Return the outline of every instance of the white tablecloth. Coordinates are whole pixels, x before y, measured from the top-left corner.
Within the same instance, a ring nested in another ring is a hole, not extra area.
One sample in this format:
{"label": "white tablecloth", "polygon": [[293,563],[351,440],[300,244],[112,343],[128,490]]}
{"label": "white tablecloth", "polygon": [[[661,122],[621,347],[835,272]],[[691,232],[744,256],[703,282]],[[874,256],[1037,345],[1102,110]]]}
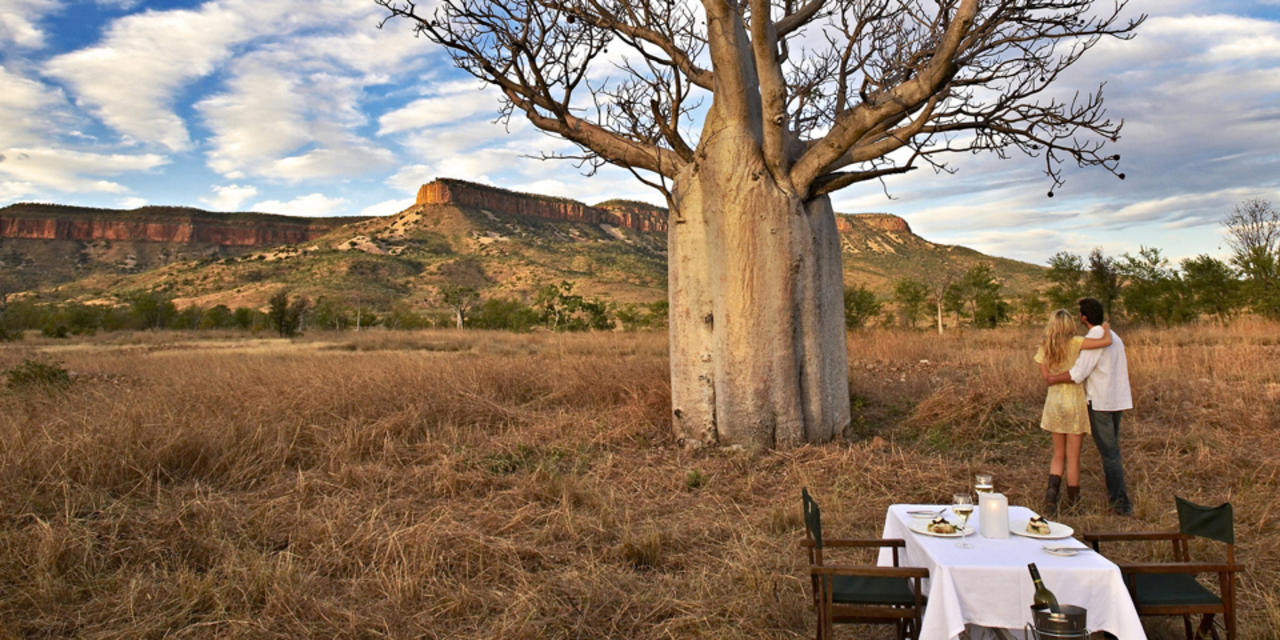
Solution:
{"label": "white tablecloth", "polygon": [[[957,547],[961,539],[918,534],[907,528],[913,521],[907,510],[943,508],[936,505],[894,505],[888,509],[882,537],[905,539],[906,547],[900,553],[900,565],[929,568],[930,578],[925,588],[929,601],[922,621],[921,640],[949,640],[958,636],[967,624],[998,628],[1021,630],[1032,620],[1030,609],[1035,589],[1026,565],[1035,562],[1045,583],[1061,603],[1084,607],[1087,611],[1087,627],[1092,631],[1108,631],[1121,640],[1145,640],[1146,636],[1117,566],[1091,549],[1069,558],[1045,553],[1043,546],[1085,546],[1074,538],[1045,540],[1012,535],[1006,539],[987,539],[977,532],[962,539],[973,548]],[[1027,519],[1035,513],[1025,507],[1010,506],[1010,520]],[[882,566],[893,563],[889,549],[882,549],[879,562]],[[978,531],[980,511],[976,508],[968,524]],[[954,516],[948,511],[945,515],[954,522]]]}

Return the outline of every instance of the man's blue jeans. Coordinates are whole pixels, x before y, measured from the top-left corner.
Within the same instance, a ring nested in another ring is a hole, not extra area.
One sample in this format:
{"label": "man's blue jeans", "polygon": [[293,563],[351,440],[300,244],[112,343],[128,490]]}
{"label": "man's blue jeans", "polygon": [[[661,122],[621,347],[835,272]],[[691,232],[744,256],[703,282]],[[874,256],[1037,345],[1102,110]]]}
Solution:
{"label": "man's blue jeans", "polygon": [[1090,404],[1088,412],[1093,439],[1100,454],[1111,508],[1120,514],[1132,514],[1132,507],[1127,493],[1119,439],[1122,411],[1095,411]]}

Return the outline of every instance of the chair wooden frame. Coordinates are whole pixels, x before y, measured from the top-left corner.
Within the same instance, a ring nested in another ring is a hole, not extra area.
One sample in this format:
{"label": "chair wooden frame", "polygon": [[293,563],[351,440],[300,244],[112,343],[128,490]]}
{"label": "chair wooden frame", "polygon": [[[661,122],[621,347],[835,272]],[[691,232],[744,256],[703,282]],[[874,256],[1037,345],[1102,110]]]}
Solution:
{"label": "chair wooden frame", "polygon": [[[800,544],[808,550],[813,604],[818,615],[817,640],[826,640],[832,637],[834,624],[854,623],[867,624],[895,624],[898,639],[918,638],[921,620],[927,599],[923,593],[921,582],[929,577],[928,568],[899,566],[899,549],[906,547],[903,539],[829,539],[821,536],[820,526],[817,539],[807,525],[805,538]],[[834,599],[836,577],[900,578],[907,582],[913,597],[912,605],[906,606],[888,603],[860,603],[838,602]],[[892,550],[893,566],[825,564],[824,548],[841,549],[877,549],[887,547]],[[805,498],[810,501],[806,489]]]}
{"label": "chair wooden frame", "polygon": [[[1090,543],[1095,551],[1100,551],[1100,542],[1170,541],[1172,548],[1174,562],[1117,563],[1139,615],[1162,616],[1182,616],[1187,640],[1197,640],[1208,637],[1219,638],[1213,619],[1215,615],[1222,615],[1227,640],[1236,639],[1236,623],[1234,605],[1234,575],[1246,568],[1234,560],[1234,543],[1226,542],[1226,562],[1195,562],[1191,560],[1188,543],[1197,536],[1177,531],[1161,532],[1111,532],[1083,533],[1083,539]],[[1209,573],[1217,574],[1219,591],[1217,604],[1144,604],[1138,596],[1135,577],[1139,575],[1186,575],[1195,576]],[[1200,624],[1193,632],[1191,618],[1196,615],[1202,616]]]}

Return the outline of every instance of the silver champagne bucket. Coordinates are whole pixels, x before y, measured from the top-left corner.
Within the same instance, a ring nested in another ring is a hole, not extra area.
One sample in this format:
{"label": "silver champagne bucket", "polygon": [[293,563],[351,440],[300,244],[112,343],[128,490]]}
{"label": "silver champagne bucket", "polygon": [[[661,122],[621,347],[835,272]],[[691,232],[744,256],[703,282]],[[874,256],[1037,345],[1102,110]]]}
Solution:
{"label": "silver champagne bucket", "polygon": [[1051,612],[1048,607],[1043,605],[1031,606],[1034,623],[1026,626],[1026,640],[1083,640],[1088,638],[1090,634],[1087,628],[1087,612],[1085,608],[1072,605],[1061,605],[1058,613]]}

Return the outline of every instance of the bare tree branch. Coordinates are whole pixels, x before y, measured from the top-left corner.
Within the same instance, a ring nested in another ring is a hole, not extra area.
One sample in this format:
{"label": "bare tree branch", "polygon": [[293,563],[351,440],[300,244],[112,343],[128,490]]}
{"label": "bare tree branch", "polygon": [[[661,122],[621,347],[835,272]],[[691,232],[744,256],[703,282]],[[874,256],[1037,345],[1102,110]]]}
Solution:
{"label": "bare tree branch", "polygon": [[[1118,156],[1104,151],[1118,137],[1123,123],[1107,119],[1101,91],[1064,95],[1054,88],[1064,72],[1104,38],[1128,39],[1145,17],[1121,19],[1127,0],[1100,7],[1097,0],[505,0],[442,0],[428,16],[411,0],[376,0],[390,15],[411,20],[417,33],[445,47],[458,67],[502,91],[501,115],[520,112],[539,128],[578,144],[582,154],[550,154],[597,166],[613,163],[673,179],[682,167],[697,161],[699,145],[713,131],[732,126],[765,162],[777,182],[805,198],[831,192],[832,188],[909,170],[904,157],[945,170],[945,155],[964,152],[1021,153],[1040,159],[1054,189],[1063,183],[1062,165],[1099,166],[1121,178]],[[711,113],[701,107],[711,97]]]}

